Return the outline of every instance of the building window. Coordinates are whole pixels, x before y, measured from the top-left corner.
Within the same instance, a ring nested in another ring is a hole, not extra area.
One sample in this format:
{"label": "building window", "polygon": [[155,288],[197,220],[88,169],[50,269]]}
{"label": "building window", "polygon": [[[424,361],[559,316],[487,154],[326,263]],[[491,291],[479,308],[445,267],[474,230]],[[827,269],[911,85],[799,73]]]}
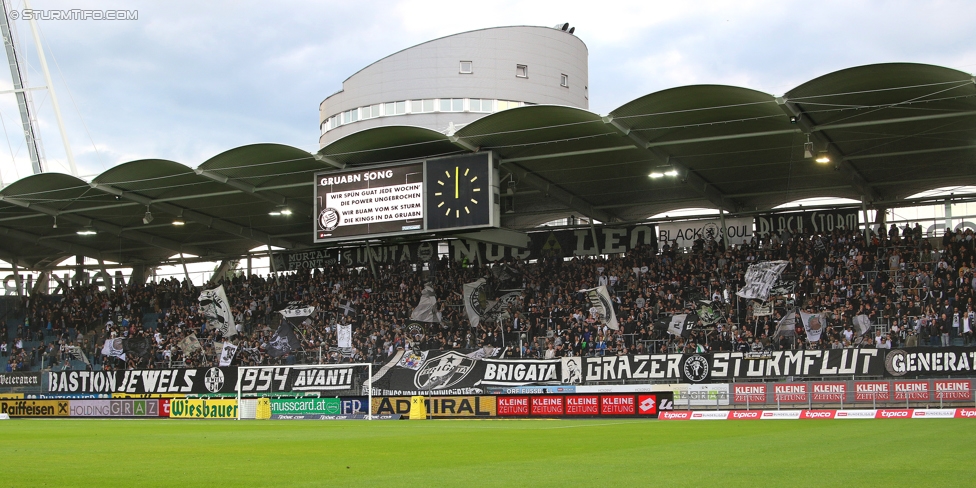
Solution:
{"label": "building window", "polygon": [[470,61],[461,61],[459,71],[462,74],[469,74],[473,73],[473,63]]}
{"label": "building window", "polygon": [[524,78],[528,78],[527,71],[527,65],[523,65],[519,64],[516,67],[516,77]]}
{"label": "building window", "polygon": [[406,113],[406,101],[399,101],[397,102],[388,102],[384,104],[384,115],[388,116],[397,115],[401,115]]}
{"label": "building window", "polygon": [[434,111],[434,99],[426,99],[422,100],[411,100],[411,113],[425,113]]}
{"label": "building window", "polygon": [[492,100],[488,99],[469,99],[469,110],[472,112],[484,112],[488,113],[492,112]]}
{"label": "building window", "polygon": [[380,116],[380,107],[379,103],[374,105],[361,107],[360,111],[361,111],[362,116],[361,118],[365,120],[366,119],[378,117]]}
{"label": "building window", "polygon": [[496,100],[496,111],[501,111],[521,106],[521,103],[516,101]]}
{"label": "building window", "polygon": [[569,88],[569,84],[568,75],[564,74],[561,74],[560,81],[560,86]]}
{"label": "building window", "polygon": [[463,111],[463,99],[440,99],[439,111],[444,112],[459,112]]}

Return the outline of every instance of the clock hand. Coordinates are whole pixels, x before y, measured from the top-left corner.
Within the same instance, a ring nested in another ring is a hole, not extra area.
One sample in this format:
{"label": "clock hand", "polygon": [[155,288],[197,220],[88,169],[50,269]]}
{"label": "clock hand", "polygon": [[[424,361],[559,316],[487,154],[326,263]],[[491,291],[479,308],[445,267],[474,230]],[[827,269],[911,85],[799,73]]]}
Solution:
{"label": "clock hand", "polygon": [[459,167],[456,166],[455,185],[455,198],[458,199],[459,197],[459,189],[458,191],[459,185]]}

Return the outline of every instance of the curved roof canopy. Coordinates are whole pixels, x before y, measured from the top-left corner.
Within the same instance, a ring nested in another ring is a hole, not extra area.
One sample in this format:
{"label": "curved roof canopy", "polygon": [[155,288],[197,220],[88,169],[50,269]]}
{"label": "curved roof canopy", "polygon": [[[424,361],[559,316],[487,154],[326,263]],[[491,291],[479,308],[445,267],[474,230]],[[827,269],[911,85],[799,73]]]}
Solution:
{"label": "curved roof canopy", "polygon": [[[652,93],[627,103],[603,116],[572,107],[535,105],[493,113],[448,135],[417,127],[387,126],[360,131],[331,143],[316,154],[280,144],[255,144],[228,150],[192,168],[167,160],[140,160],[117,165],[89,182],[54,172],[26,177],[0,190],[0,250],[0,259],[33,268],[42,268],[77,254],[130,265],[153,264],[180,252],[212,259],[236,257],[253,247],[272,245],[295,250],[312,246],[313,173],[479,151],[495,152],[505,192],[512,190],[514,211],[503,216],[504,227],[520,229],[575,214],[606,222],[636,220],[683,207],[720,208],[733,214],[766,209],[802,198],[827,196],[853,198],[879,207],[936,186],[976,184],[976,85],[971,74],[937,66],[894,63],[856,67],[831,73],[802,84],[779,97],[742,87],[710,85],[683,86]],[[649,173],[676,175],[650,178]],[[813,161],[825,155],[830,163]]]}

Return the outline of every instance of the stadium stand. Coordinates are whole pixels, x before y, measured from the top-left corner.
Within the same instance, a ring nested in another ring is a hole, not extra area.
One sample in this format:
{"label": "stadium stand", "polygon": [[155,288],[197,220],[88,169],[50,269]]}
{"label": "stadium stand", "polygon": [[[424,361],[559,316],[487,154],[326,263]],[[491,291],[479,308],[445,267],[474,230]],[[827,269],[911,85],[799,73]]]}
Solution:
{"label": "stadium stand", "polygon": [[[336,267],[264,277],[242,275],[223,282],[243,334],[234,340],[242,348],[234,364],[249,365],[355,362],[385,363],[400,349],[469,349],[486,345],[502,348],[508,357],[550,357],[676,352],[783,349],[971,345],[974,341],[974,235],[971,229],[948,232],[941,238],[922,238],[920,227],[893,227],[886,233],[871,233],[869,242],[861,231],[811,235],[773,234],[745,245],[725,249],[720,241],[697,240],[691,248],[643,246],[617,257],[545,259],[530,263],[513,260],[497,264],[509,270],[508,284],[523,290],[498,322],[486,321],[471,329],[460,294],[463,284],[484,277],[493,288],[501,285],[489,266],[451,261],[445,256],[421,274],[412,264],[384,266],[375,277],[368,269]],[[132,285],[109,295],[92,286],[71,288],[63,297],[39,296],[5,301],[2,307],[5,347],[1,349],[8,371],[47,369],[83,369],[89,367],[102,369],[216,366],[221,333],[207,326],[197,302],[200,289],[172,278],[156,283]],[[791,336],[773,337],[779,318],[788,308],[778,307],[772,316],[753,316],[749,301],[735,296],[750,262],[776,259],[789,261],[783,277],[796,283],[784,299],[794,301],[799,310],[825,312],[828,321],[822,341],[810,343],[799,326]],[[277,358],[268,355],[268,344],[280,318],[276,312],[292,301],[317,307],[314,315],[298,330],[303,350]],[[605,282],[614,298],[621,329],[612,331],[589,317],[589,303],[581,290]],[[713,325],[696,324],[686,338],[666,332],[668,316],[693,311],[705,303],[718,309],[723,318]],[[105,339],[145,337],[153,346],[143,358],[130,357],[125,362],[101,354]],[[433,284],[442,318],[441,324],[417,324],[409,319],[426,283]],[[336,325],[353,324],[352,350],[339,350]],[[857,315],[867,315],[873,324],[869,333],[856,334],[851,320]],[[199,339],[200,350],[184,351],[180,344],[191,333]],[[644,266],[650,270],[639,277],[629,270]],[[72,346],[78,346],[85,355],[71,354]]]}

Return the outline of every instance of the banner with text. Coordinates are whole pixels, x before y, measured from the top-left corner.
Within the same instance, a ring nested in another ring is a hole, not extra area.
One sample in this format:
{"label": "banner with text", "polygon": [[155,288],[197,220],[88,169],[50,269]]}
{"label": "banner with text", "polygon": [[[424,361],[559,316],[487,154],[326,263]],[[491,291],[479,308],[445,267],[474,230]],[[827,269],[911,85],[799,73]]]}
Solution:
{"label": "banner with text", "polygon": [[755,234],[760,237],[765,237],[771,233],[780,233],[785,230],[792,234],[805,233],[823,234],[833,232],[834,230],[843,231],[857,230],[859,225],[859,209],[839,209],[837,210],[823,210],[768,214],[755,217]]}
{"label": "banner with text", "polygon": [[[666,243],[683,248],[692,247],[696,240],[713,241],[722,241],[723,227],[720,219],[706,219],[708,220],[685,221],[658,223],[657,239],[661,246]],[[728,235],[729,244],[734,245],[748,244],[753,236],[753,218],[726,218],[724,235]]]}

